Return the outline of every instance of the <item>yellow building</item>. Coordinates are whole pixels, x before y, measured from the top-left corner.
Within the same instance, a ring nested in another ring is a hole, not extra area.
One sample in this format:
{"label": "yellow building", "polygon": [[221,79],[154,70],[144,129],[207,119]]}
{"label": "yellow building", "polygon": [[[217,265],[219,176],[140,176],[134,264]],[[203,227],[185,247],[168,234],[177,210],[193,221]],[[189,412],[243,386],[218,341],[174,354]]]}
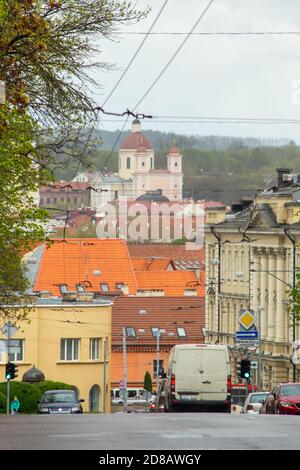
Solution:
{"label": "yellow building", "polygon": [[[110,412],[110,373],[111,351],[111,312],[112,302],[101,299],[94,299],[92,294],[75,294],[67,294],[62,298],[52,297],[36,299],[28,316],[30,322],[25,321],[20,324],[11,347],[10,360],[18,365],[18,380],[22,380],[23,374],[34,365],[44,373],[46,380],[61,381],[75,386],[79,396],[85,400],[83,407],[84,411],[104,412],[104,380],[106,384],[106,393],[105,408],[106,412]],[[0,357],[0,380],[4,381],[7,353],[1,352]],[[106,363],[103,363],[106,349]],[[0,340],[5,338],[0,332]]]}
{"label": "yellow building", "polygon": [[206,341],[211,342],[221,342],[228,345],[232,351],[233,380],[237,380],[237,360],[241,358],[244,351],[235,344],[235,332],[240,330],[239,319],[240,311],[249,307],[255,312],[255,322],[257,329],[261,331],[261,356],[258,349],[247,352],[253,361],[261,362],[261,372],[260,383],[265,390],[271,389],[277,383],[292,380],[300,381],[300,371],[290,363],[293,341],[300,339],[300,327],[294,322],[289,312],[290,305],[288,292],[294,281],[295,270],[300,264],[300,175],[294,175],[290,169],[277,169],[277,184],[271,188],[257,194],[252,201],[246,201],[226,216],[226,207],[208,209],[205,233],[206,255],[206,281],[207,285],[206,306]]}

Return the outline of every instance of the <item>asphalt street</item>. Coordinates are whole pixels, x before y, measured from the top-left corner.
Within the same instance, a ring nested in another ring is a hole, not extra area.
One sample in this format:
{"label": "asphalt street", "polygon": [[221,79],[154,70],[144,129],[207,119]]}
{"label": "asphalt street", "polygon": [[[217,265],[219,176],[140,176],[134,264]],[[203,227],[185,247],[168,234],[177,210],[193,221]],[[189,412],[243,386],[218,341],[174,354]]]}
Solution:
{"label": "asphalt street", "polygon": [[147,449],[151,450],[180,449],[190,450],[195,449],[300,449],[300,416],[256,415],[233,415],[208,413],[148,414],[139,413],[123,414],[123,412],[109,415],[79,415],[57,416],[39,415],[0,416],[0,449],[15,449],[19,450],[36,449],[61,449],[68,450],[83,449],[105,450],[122,449]]}

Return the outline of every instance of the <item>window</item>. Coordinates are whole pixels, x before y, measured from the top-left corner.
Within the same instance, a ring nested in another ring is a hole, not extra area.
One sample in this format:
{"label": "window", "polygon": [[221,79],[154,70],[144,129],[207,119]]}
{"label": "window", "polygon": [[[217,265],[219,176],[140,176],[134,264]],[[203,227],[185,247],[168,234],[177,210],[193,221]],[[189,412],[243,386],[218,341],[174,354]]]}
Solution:
{"label": "window", "polygon": [[43,204],[44,203],[44,199],[42,198],[40,198],[40,203]]}
{"label": "window", "polygon": [[50,198],[48,196],[47,200],[47,204],[50,204]]}
{"label": "window", "polygon": [[175,161],[175,167],[179,166],[178,165],[177,161],[176,163]]}
{"label": "window", "polygon": [[143,160],[142,164],[143,168],[145,166],[145,162]]}
{"label": "window", "polygon": [[[153,377],[156,378],[157,376],[157,360],[153,360]],[[162,375],[163,369],[163,360],[159,360],[159,374]]]}
{"label": "window", "polygon": [[130,157],[127,157],[126,162],[126,168],[129,169],[131,168],[131,161]]}
{"label": "window", "polygon": [[61,284],[59,285],[60,293],[62,294],[67,292],[68,291],[68,287],[67,284]]}
{"label": "window", "polygon": [[117,282],[115,285],[116,289],[122,289],[124,287],[124,283],[122,282]]}
{"label": "window", "polygon": [[89,356],[90,360],[99,360],[100,358],[100,338],[90,338],[90,352]]}
{"label": "window", "polygon": [[134,337],[135,339],[136,335],[135,328],[131,327],[126,327],[126,336],[129,337]]}
{"label": "window", "polygon": [[118,198],[118,192],[116,189],[114,192],[114,199],[117,200]]}
{"label": "window", "polygon": [[79,359],[79,347],[80,339],[69,338],[67,339],[61,339],[61,348],[60,359],[63,361],[75,361]]}
{"label": "window", "polygon": [[186,296],[197,296],[197,290],[192,288],[187,288],[189,289],[185,289],[184,294]]}
{"label": "window", "polygon": [[179,327],[177,327],[177,333],[179,337],[186,337],[187,335],[186,336],[186,332],[185,328]]}
{"label": "window", "polygon": [[109,287],[107,283],[100,283],[100,287],[101,291],[107,292],[108,290],[109,292]]}
{"label": "window", "polygon": [[77,203],[77,197],[74,197],[74,203]]}
{"label": "window", "polygon": [[76,284],[76,291],[80,293],[85,292],[85,286],[80,284]]}
{"label": "window", "polygon": [[54,204],[57,203],[57,198],[55,197],[54,196],[53,201]]}
{"label": "window", "polygon": [[14,345],[12,349],[14,350],[14,352],[10,352],[8,359],[9,361],[14,362],[19,361],[23,361],[24,359],[24,341],[23,339],[19,340],[15,340],[14,338],[13,343]]}
{"label": "window", "polygon": [[152,329],[151,327],[152,334],[154,337],[158,337],[157,336],[159,329],[160,328],[154,327]]}

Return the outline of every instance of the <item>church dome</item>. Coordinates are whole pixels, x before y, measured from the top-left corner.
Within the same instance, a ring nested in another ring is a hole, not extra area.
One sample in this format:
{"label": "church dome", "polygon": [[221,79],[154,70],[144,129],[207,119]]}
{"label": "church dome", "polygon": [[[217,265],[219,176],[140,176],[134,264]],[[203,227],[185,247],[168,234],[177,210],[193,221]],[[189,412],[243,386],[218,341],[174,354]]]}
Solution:
{"label": "church dome", "polygon": [[120,149],[127,150],[135,150],[142,146],[146,148],[147,150],[152,149],[152,147],[150,141],[140,132],[134,132],[130,134],[129,134],[122,143],[120,147]]}
{"label": "church dome", "polygon": [[138,197],[138,198],[135,200],[140,202],[142,201],[161,202],[170,202],[168,198],[162,194],[162,190],[161,189],[157,189],[159,190],[148,191],[144,194]]}
{"label": "church dome", "polygon": [[168,155],[180,155],[180,151],[178,147],[174,146],[170,148]]}

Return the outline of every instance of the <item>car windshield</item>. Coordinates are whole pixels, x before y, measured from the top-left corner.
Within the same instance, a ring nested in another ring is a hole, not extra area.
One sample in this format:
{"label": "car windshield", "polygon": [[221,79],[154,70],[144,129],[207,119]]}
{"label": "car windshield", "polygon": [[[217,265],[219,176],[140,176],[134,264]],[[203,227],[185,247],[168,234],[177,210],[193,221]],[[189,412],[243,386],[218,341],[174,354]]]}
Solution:
{"label": "car windshield", "polygon": [[268,394],[253,394],[250,399],[250,403],[256,403],[260,402],[265,399]]}
{"label": "car windshield", "polygon": [[71,393],[53,393],[49,394],[45,394],[42,401],[45,403],[73,403],[76,401],[75,394]]}
{"label": "car windshield", "polygon": [[282,386],[280,389],[280,395],[287,396],[300,395],[300,384],[298,385],[290,385]]}

